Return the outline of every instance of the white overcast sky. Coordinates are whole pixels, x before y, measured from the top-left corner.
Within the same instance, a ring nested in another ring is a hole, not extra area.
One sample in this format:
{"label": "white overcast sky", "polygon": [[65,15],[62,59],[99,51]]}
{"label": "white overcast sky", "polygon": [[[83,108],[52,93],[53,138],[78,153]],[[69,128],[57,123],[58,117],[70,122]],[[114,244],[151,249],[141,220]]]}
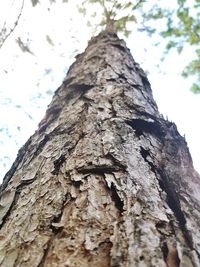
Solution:
{"label": "white overcast sky", "polygon": [[[74,56],[85,49],[88,40],[91,36],[91,29],[86,26],[86,23],[77,11],[74,4],[80,2],[77,0],[71,1],[72,4],[63,4],[61,0],[56,0],[56,4],[54,4],[47,10],[49,0],[41,1],[43,3],[33,8],[29,0],[25,0],[25,4],[19,24],[12,35],[0,50],[0,130],[0,144],[0,177],[2,177],[9,168],[16,156],[18,150],[26,141],[31,134],[37,129],[37,125],[44,115],[47,105],[51,99],[45,92],[49,90],[55,91],[61,83],[69,66],[74,60]],[[156,47],[152,46],[152,39],[142,34],[136,33],[134,26],[132,26],[133,32],[126,42],[131,51],[136,61],[142,64],[142,67],[150,73],[148,77],[152,86],[154,97],[162,114],[177,125],[179,132],[186,137],[196,170],[200,171],[200,129],[199,125],[200,103],[200,95],[194,95],[189,90],[192,81],[183,79],[180,75],[183,68],[189,61],[192,57],[192,50],[189,48],[180,56],[173,52],[168,55],[166,60],[158,68],[157,66],[162,55],[162,50],[164,43]],[[9,26],[14,22],[18,14],[21,4],[20,0],[9,0],[0,2],[0,26],[6,21]],[[34,55],[27,53],[22,53],[15,41],[19,37],[25,42],[29,37],[30,43],[30,48]],[[50,36],[54,43],[53,47],[46,41],[46,35]]]}

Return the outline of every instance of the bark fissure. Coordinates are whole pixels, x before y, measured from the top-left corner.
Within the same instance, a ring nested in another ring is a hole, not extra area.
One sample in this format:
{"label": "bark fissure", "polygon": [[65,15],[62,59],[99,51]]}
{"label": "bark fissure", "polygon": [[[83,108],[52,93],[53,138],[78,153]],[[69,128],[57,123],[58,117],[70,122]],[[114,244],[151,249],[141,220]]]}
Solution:
{"label": "bark fissure", "polygon": [[148,159],[150,157],[151,159],[150,151],[140,146],[140,152],[145,161],[146,162],[147,162],[150,167],[151,171],[156,174],[156,168],[154,164]]}
{"label": "bark fissure", "polygon": [[[192,251],[194,249],[199,257],[199,254],[194,247],[192,238],[191,237],[186,225],[186,219],[183,211],[182,210],[178,194],[175,189],[174,183],[172,178],[168,178],[166,172],[165,174],[164,168],[156,166],[151,162],[153,162],[152,157],[150,154],[149,150],[147,150],[142,147],[140,147],[140,152],[145,161],[149,164],[150,169],[155,175],[158,181],[160,187],[166,194],[167,198],[163,199],[161,195],[160,195],[163,200],[164,201],[165,201],[173,212],[180,226],[180,228],[182,232],[186,242]],[[167,263],[167,266],[173,266],[178,267],[180,263],[177,250],[175,248],[171,247],[170,253],[169,251],[165,240],[164,244],[162,241],[163,247],[161,246],[163,252],[164,258]],[[173,125],[173,124],[169,122],[168,127],[174,126]],[[162,138],[162,135],[159,136]],[[176,129],[175,127],[175,131],[177,131]]]}
{"label": "bark fissure", "polygon": [[116,172],[122,169],[118,166],[113,165],[113,166],[102,165],[100,166],[94,166],[90,165],[92,166],[87,166],[80,168],[77,169],[78,172],[81,173],[85,174],[90,173],[103,175],[105,173],[109,173],[113,174],[111,173]]}
{"label": "bark fissure", "polygon": [[178,254],[177,247],[176,249],[175,245],[170,242],[166,240],[165,239],[162,243],[161,247],[163,254],[164,259],[167,265],[167,267],[179,267],[180,265],[180,260]]}
{"label": "bark fissure", "polygon": [[46,263],[46,261],[48,254],[49,251],[53,240],[53,236],[52,239],[51,237],[45,246],[44,250],[43,248],[44,252],[43,250],[43,255],[41,259],[41,260],[37,266],[38,267],[44,267]]}
{"label": "bark fissure", "polygon": [[130,120],[126,120],[125,122],[129,125],[134,129],[137,136],[139,137],[145,133],[148,133],[153,135],[159,138],[160,139],[164,137],[165,133],[162,128],[160,124],[158,122],[154,121],[147,121],[143,119],[134,119]]}
{"label": "bark fissure", "polygon": [[120,212],[121,215],[124,210],[124,204],[123,200],[120,197],[114,184],[115,183],[111,183],[111,188],[110,186],[111,193],[111,197],[114,202],[116,207]]}
{"label": "bark fissure", "polygon": [[60,168],[63,164],[65,161],[65,155],[61,155],[58,159],[53,162],[54,166],[54,171],[53,169],[52,174],[57,175],[58,175]]}
{"label": "bark fissure", "polygon": [[173,211],[176,216],[177,220],[178,220],[181,227],[185,227],[186,221],[185,217],[181,209],[181,207],[177,192],[175,191],[174,186],[170,181],[166,174],[161,170],[157,170],[159,174],[160,178],[158,181],[161,189],[166,192],[167,196],[167,202],[169,206]]}

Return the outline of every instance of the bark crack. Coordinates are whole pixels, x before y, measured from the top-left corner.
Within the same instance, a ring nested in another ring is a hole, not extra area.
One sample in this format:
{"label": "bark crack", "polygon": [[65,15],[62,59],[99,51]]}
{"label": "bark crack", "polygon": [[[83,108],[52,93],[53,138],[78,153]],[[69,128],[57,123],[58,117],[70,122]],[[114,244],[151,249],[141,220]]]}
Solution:
{"label": "bark crack", "polygon": [[[173,184],[167,175],[164,170],[160,169],[153,164],[148,158],[149,156],[151,159],[151,156],[148,150],[147,150],[142,147],[140,147],[140,152],[145,161],[149,164],[151,170],[155,175],[158,181],[161,190],[165,192],[167,197],[166,202],[171,210],[172,210],[179,224],[186,241],[188,245],[191,249],[194,249],[193,242],[189,232],[187,229],[185,216],[181,208],[180,200]],[[174,265],[175,267],[180,265]],[[162,200],[162,195],[161,198]]]}
{"label": "bark crack", "polygon": [[105,173],[111,173],[116,172],[122,169],[118,166],[113,165],[113,166],[104,165],[98,166],[93,165],[89,165],[81,168],[79,168],[76,170],[80,173],[86,174],[88,173],[99,174],[101,175]]}
{"label": "bark crack", "polygon": [[142,134],[143,136],[145,132],[153,135],[159,139],[162,139],[165,135],[165,133],[163,129],[162,130],[162,126],[159,122],[155,121],[147,121],[143,119],[134,119],[130,120],[125,120],[125,123],[132,127],[135,131],[135,133],[139,139]]}
{"label": "bark crack", "polygon": [[37,267],[44,267],[45,265],[49,250],[51,246],[52,242],[52,241],[54,237],[51,237],[47,243],[46,242],[46,247],[44,249],[43,256],[40,262]]}
{"label": "bark crack", "polygon": [[178,252],[176,246],[169,241],[165,240],[163,240],[161,245],[161,249],[163,254],[164,261],[166,262],[167,266],[168,267],[179,267],[180,265],[180,258],[179,260]]}
{"label": "bark crack", "polygon": [[124,203],[122,199],[120,197],[117,191],[117,189],[113,182],[111,182],[111,188],[110,186],[111,194],[111,198],[115,204],[116,207],[120,212],[121,215],[124,210]]}
{"label": "bark crack", "polygon": [[145,161],[149,164],[151,171],[155,173],[156,169],[154,165],[148,158],[149,157],[151,157],[149,150],[144,149],[141,145],[140,147],[140,152]]}
{"label": "bark crack", "polygon": [[51,173],[54,175],[58,175],[59,171],[61,167],[65,161],[65,155],[61,155],[58,159],[53,162],[54,165],[54,169]]}

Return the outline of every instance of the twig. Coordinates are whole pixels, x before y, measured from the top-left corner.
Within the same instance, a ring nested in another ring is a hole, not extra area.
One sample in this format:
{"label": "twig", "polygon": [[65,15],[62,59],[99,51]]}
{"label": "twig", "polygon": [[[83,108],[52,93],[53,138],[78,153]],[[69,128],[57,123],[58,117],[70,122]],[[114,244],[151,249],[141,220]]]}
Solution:
{"label": "twig", "polygon": [[[3,37],[0,44],[0,48],[2,47],[8,38],[10,36],[17,26],[19,22],[20,18],[21,17],[24,6],[24,1],[26,0],[22,0],[22,3],[19,15],[18,15],[17,19],[14,24],[14,25],[10,30],[5,36],[6,37]],[[5,29],[5,24],[6,24],[5,22],[1,31],[0,36],[4,34],[3,33]]]}
{"label": "twig", "polygon": [[140,0],[133,6],[132,10],[133,10],[137,9],[140,4],[146,1],[147,0]]}

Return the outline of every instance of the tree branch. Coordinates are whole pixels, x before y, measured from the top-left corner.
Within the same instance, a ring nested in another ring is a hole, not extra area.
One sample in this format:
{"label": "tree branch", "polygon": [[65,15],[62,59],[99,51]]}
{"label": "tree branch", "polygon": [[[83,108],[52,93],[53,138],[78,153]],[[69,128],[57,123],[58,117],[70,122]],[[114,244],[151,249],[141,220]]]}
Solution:
{"label": "tree branch", "polygon": [[133,6],[132,10],[133,10],[137,9],[139,5],[147,1],[145,0],[140,0]]}
{"label": "tree branch", "polygon": [[4,38],[3,34],[4,36],[6,21],[4,24],[0,34],[0,37],[2,37],[2,40],[0,40],[0,48],[2,47],[8,38],[10,36],[17,26],[19,22],[20,18],[21,17],[24,6],[24,0],[22,0],[22,4],[20,10],[20,12],[18,16],[16,21],[15,21],[14,25],[10,30],[5,36]]}

